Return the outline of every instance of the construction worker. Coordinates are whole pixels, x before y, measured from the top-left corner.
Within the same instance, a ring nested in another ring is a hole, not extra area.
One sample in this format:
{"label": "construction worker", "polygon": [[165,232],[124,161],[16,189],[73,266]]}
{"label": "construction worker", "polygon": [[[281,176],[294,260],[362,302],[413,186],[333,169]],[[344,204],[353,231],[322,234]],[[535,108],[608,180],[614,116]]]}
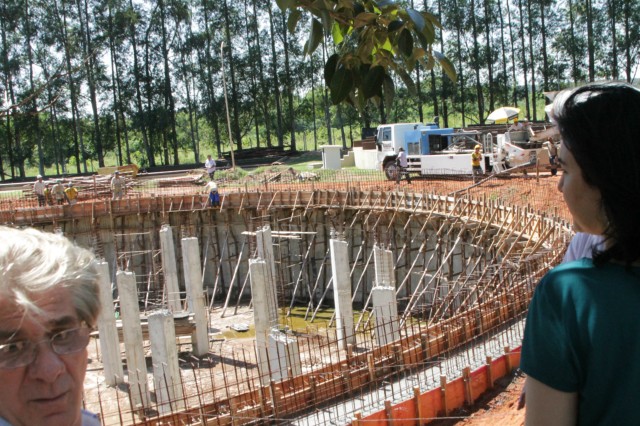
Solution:
{"label": "construction worker", "polygon": [[117,169],[114,173],[110,183],[112,194],[112,200],[120,199],[123,197],[125,185],[125,180],[120,175],[120,173]]}
{"label": "construction worker", "polygon": [[211,155],[208,155],[205,164],[206,171],[209,176],[211,182],[212,180],[213,182],[215,172],[216,170],[216,163],[214,159],[213,159]]}
{"label": "construction worker", "polygon": [[76,203],[77,202],[78,190],[73,186],[72,182],[69,182],[66,189],[65,190],[66,197],[70,205],[72,205]]}
{"label": "construction worker", "polygon": [[43,181],[43,179],[42,175],[37,175],[37,179],[35,183],[34,182],[33,190],[37,198],[38,202],[38,206],[45,206],[46,204],[45,196],[44,192],[46,187],[46,185]]}
{"label": "construction worker", "polygon": [[474,151],[471,156],[472,168],[473,181],[475,184],[476,176],[481,176],[483,173],[481,166],[482,157],[481,146],[480,144],[477,144],[474,149]]}
{"label": "construction worker", "polygon": [[220,197],[218,191],[217,183],[215,181],[211,181],[205,186],[205,190],[208,194],[207,204],[212,207],[216,207],[220,205]]}
{"label": "construction worker", "polygon": [[396,176],[396,183],[399,184],[403,174],[405,175],[408,183],[411,184],[411,180],[410,175],[408,171],[408,163],[407,154],[402,146],[399,150],[398,156],[396,160],[396,163],[398,167],[398,172]]}
{"label": "construction worker", "polygon": [[57,179],[55,184],[54,185],[51,190],[53,196],[55,200],[57,205],[62,205],[65,203],[66,197],[65,190],[61,180]]}

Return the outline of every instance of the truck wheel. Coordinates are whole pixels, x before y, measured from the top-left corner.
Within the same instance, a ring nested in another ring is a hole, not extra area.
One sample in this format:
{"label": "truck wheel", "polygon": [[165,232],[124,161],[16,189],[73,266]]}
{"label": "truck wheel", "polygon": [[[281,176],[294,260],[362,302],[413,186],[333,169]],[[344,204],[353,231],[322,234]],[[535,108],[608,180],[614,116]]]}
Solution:
{"label": "truck wheel", "polygon": [[395,162],[392,161],[387,163],[384,166],[384,172],[388,180],[390,180],[395,181],[397,177],[399,171],[397,166]]}

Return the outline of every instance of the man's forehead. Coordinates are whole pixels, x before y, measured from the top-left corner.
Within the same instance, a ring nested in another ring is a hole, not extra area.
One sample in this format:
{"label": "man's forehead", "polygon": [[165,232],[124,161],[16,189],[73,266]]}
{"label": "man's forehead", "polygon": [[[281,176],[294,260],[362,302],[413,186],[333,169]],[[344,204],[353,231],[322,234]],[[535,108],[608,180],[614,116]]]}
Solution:
{"label": "man's forehead", "polygon": [[12,334],[23,329],[29,333],[38,331],[38,329],[49,330],[75,324],[79,321],[67,289],[59,288],[54,291],[48,291],[32,299],[37,309],[30,309],[26,308],[13,299],[4,296],[0,296],[0,337],[4,337],[7,333]]}

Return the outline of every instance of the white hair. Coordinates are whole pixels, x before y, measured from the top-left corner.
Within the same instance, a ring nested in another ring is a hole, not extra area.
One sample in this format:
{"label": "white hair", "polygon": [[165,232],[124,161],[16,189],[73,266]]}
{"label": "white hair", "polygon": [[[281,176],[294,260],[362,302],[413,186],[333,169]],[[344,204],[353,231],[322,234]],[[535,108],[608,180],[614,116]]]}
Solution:
{"label": "white hair", "polygon": [[13,300],[27,311],[40,311],[33,300],[35,296],[56,287],[63,287],[69,289],[76,313],[80,319],[91,326],[95,325],[100,308],[97,274],[94,255],[89,251],[76,245],[62,235],[45,232],[30,228],[20,230],[0,225],[0,297]]}

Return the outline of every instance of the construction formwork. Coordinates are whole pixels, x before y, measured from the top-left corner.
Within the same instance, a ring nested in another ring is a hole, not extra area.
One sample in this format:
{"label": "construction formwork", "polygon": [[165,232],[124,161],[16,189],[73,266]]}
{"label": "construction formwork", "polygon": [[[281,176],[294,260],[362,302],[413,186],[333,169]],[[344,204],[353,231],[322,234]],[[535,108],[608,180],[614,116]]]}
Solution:
{"label": "construction formwork", "polygon": [[[536,282],[561,257],[570,235],[568,224],[562,218],[525,206],[505,203],[503,199],[474,187],[445,196],[421,191],[359,189],[354,184],[343,190],[318,189],[266,192],[239,191],[225,194],[219,209],[203,208],[195,196],[140,197],[119,201],[103,201],[67,206],[59,211],[10,211],[13,222],[60,230],[103,256],[113,272],[124,269],[134,273],[141,311],[143,349],[149,358],[152,347],[145,318],[166,307],[172,292],[167,291],[160,235],[162,227],[173,236],[181,305],[186,312],[175,325],[180,371],[172,380],[153,380],[164,375],[147,366],[150,400],[134,404],[130,396],[141,390],[128,386],[110,387],[94,375],[89,375],[86,407],[102,414],[103,424],[246,424],[260,422],[337,422],[336,412],[341,419],[356,419],[375,409],[376,403],[404,398],[417,382],[426,389],[442,385],[442,376],[454,378],[488,356],[502,356],[505,347],[517,347],[521,336],[522,320]],[[193,355],[193,320],[186,295],[182,239],[197,238],[201,261],[201,275],[210,331],[227,318],[232,320],[251,301],[250,261],[259,255],[256,232],[268,226],[272,233],[275,296],[279,313],[273,349],[264,351],[269,359],[269,369],[258,369],[261,347],[238,340],[210,336],[208,353],[201,357]],[[337,237],[345,243],[353,308],[353,331],[336,331],[336,323],[350,323],[331,317],[321,327],[312,321],[333,304],[331,254],[331,240]],[[387,316],[374,312],[371,296],[379,275],[394,286],[395,311]],[[153,383],[174,383],[182,392],[164,392]],[[304,330],[290,326],[296,314],[310,323]],[[391,258],[376,265],[375,250],[390,251]],[[89,371],[100,371],[101,354],[97,349],[94,368]],[[328,411],[327,404],[347,399]],[[372,401],[363,405],[350,402],[358,399]],[[378,392],[388,392],[393,398],[381,398]]]}

